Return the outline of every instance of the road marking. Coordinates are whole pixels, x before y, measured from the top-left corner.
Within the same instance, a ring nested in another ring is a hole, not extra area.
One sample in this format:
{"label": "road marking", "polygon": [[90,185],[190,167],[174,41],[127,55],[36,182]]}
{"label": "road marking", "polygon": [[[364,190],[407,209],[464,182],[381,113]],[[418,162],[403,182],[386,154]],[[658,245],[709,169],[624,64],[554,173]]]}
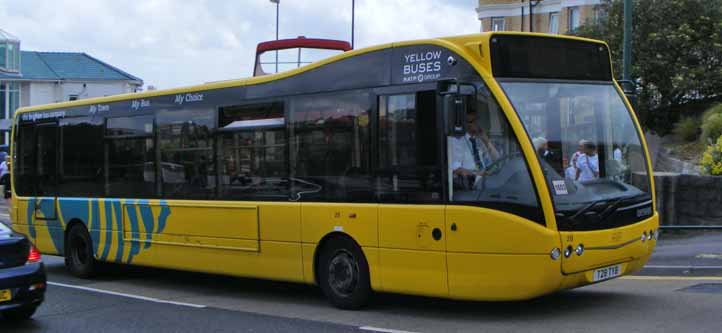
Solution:
{"label": "road marking", "polygon": [[692,276],[688,277],[680,276],[625,276],[620,279],[629,280],[642,280],[673,281],[722,281],[722,277],[706,277]]}
{"label": "road marking", "polygon": [[189,303],[169,301],[150,297],[128,294],[99,289],[80,286],[47,281],[47,284],[57,286],[87,291],[118,296],[154,302],[159,303],[168,304],[191,307],[196,308],[206,308],[206,305],[202,305]]}
{"label": "road marking", "polygon": [[701,266],[693,265],[695,266],[681,265],[645,265],[644,268],[661,269],[722,269],[722,265],[715,265]]}
{"label": "road marking", "polygon": [[359,327],[360,330],[372,331],[374,332],[393,333],[419,333],[417,332],[408,331],[391,329],[381,328],[368,326]]}
{"label": "road marking", "polygon": [[696,256],[696,258],[707,259],[722,259],[722,254],[705,253],[701,253]]}

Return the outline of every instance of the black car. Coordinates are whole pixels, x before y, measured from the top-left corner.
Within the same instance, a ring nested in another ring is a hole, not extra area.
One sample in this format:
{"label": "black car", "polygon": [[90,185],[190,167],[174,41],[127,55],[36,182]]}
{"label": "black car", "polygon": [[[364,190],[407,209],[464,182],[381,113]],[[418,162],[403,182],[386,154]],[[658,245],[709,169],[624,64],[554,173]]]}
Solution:
{"label": "black car", "polygon": [[43,300],[46,287],[46,276],[40,253],[30,241],[25,236],[15,233],[6,225],[0,222],[0,313],[8,320],[22,320],[31,317]]}

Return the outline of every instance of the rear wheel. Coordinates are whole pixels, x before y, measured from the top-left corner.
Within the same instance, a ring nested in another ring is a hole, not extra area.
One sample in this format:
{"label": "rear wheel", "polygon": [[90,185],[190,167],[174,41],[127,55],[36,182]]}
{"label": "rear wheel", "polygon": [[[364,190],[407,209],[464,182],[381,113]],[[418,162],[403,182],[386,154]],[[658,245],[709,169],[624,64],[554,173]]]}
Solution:
{"label": "rear wheel", "polygon": [[65,264],[67,269],[74,275],[83,278],[89,278],[95,273],[96,263],[93,253],[93,249],[91,240],[87,230],[82,224],[75,224],[70,230],[67,237],[65,256]]}
{"label": "rear wheel", "polygon": [[11,321],[18,321],[25,320],[31,317],[35,312],[37,308],[36,306],[30,306],[26,307],[22,307],[5,310],[1,313],[5,318]]}
{"label": "rear wheel", "polygon": [[362,251],[354,242],[349,239],[340,237],[329,240],[321,250],[318,265],[318,282],[325,295],[334,306],[343,309],[357,309],[367,304],[371,296],[371,292],[368,264]]}

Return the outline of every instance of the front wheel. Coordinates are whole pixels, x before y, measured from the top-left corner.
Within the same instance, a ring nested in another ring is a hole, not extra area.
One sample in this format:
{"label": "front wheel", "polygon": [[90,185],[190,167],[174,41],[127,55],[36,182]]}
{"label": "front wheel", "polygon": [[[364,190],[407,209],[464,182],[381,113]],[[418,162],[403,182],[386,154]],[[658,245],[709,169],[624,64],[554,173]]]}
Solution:
{"label": "front wheel", "polygon": [[343,309],[357,309],[367,304],[371,296],[371,292],[368,264],[362,251],[354,242],[346,238],[336,238],[329,240],[321,250],[319,261],[318,278],[320,286],[325,295],[334,306]]}
{"label": "front wheel", "polygon": [[70,230],[68,234],[65,255],[65,264],[67,269],[75,276],[83,278],[88,278],[94,275],[96,263],[93,253],[92,243],[89,235],[85,227],[81,224],[75,224]]}
{"label": "front wheel", "polygon": [[29,319],[35,312],[37,308],[36,306],[30,306],[28,307],[22,307],[5,310],[1,313],[7,320],[14,321],[20,321]]}

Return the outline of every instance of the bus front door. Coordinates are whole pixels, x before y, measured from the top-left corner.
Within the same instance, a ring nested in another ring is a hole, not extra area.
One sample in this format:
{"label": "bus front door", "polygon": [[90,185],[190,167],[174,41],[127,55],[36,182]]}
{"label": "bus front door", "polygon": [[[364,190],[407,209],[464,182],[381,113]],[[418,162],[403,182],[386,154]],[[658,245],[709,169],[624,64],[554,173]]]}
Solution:
{"label": "bus front door", "polygon": [[42,253],[63,253],[62,243],[63,227],[58,216],[57,203],[58,157],[58,127],[57,123],[39,124],[30,130],[35,130],[35,147],[34,184],[36,196],[29,203],[32,207],[33,212],[31,234],[48,233],[51,237],[37,237],[39,241],[36,245]]}

